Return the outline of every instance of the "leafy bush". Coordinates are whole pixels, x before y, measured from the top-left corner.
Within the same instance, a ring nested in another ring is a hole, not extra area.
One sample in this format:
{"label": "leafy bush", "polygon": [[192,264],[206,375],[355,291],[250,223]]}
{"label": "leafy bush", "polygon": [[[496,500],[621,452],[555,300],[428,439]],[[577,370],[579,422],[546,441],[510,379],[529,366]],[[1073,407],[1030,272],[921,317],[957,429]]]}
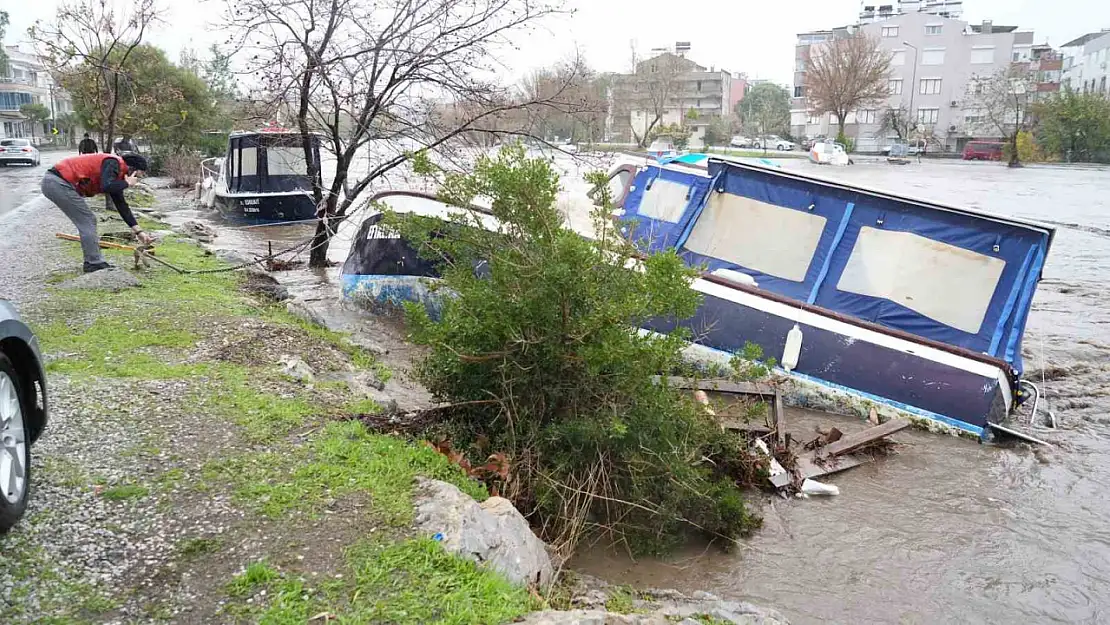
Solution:
{"label": "leafy bush", "polygon": [[850,154],[854,152],[855,148],[855,141],[853,138],[846,135],[842,133],[837,135],[836,141],[844,146],[846,152]]}
{"label": "leafy bush", "polygon": [[[747,512],[735,478],[752,467],[735,468],[739,458],[747,458],[736,435],[723,430],[688,395],[652,381],[655,374],[685,369],[680,353],[685,336],[641,336],[635,329],[652,317],[688,319],[700,302],[690,285],[695,273],[672,251],[643,258],[639,272],[622,264],[635,250],[605,225],[609,203],[604,174],[590,174],[600,206],[593,215],[600,238],[592,241],[564,228],[556,203],[559,179],[545,159],[527,159],[519,145],[480,159],[471,175],[449,175],[442,186],[442,199],[456,206],[468,206],[477,198],[488,198],[501,229],[493,233],[477,228],[472,216],[459,215],[449,225],[438,219],[391,215],[386,218],[428,258],[442,262],[443,286],[450,290],[436,322],[418,305],[407,308],[413,340],[430,348],[417,370],[424,383],[440,398],[458,406],[442,433],[481,460],[494,451],[509,458],[510,474],[501,494],[510,498],[539,525],[545,537],[568,553],[585,531],[607,531],[637,551],[659,551],[672,546],[691,528],[713,537],[738,538],[760,523]],[[480,277],[473,268],[485,262],[490,270]]]}

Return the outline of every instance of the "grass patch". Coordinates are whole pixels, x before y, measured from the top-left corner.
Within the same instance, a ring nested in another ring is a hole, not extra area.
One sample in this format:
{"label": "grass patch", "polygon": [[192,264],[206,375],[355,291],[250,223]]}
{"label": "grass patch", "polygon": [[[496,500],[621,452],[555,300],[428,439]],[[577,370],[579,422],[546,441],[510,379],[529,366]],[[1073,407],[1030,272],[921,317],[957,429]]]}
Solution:
{"label": "grass patch", "polygon": [[325,612],[332,614],[341,623],[388,623],[402,625],[432,623],[459,625],[506,623],[543,605],[524,589],[510,583],[499,575],[444,551],[439,543],[428,538],[397,543],[363,542],[348,550],[345,580],[322,584],[316,592],[310,592],[300,580],[281,579],[277,572],[263,564],[238,576],[228,585],[229,595],[243,597],[266,587],[271,598],[257,618],[257,622],[270,625],[301,625],[313,616]]}
{"label": "grass patch", "polygon": [[305,446],[284,450],[249,453],[230,459],[212,462],[205,467],[204,479],[232,483],[237,501],[251,505],[268,516],[277,517],[294,511],[313,512],[319,510],[325,501],[357,493],[365,493],[372,499],[372,511],[378,521],[397,526],[404,526],[412,522],[412,489],[415,476],[420,475],[453,483],[480,502],[487,497],[484,486],[466,477],[460,468],[429,447],[395,437],[370,433],[358,421],[330,422],[321,435]]}
{"label": "grass patch", "polygon": [[380,412],[382,408],[377,402],[371,399],[361,399],[347,403],[342,409],[342,413],[350,415],[365,414],[376,414]]}
{"label": "grass patch", "polygon": [[143,486],[131,484],[113,486],[105,489],[101,493],[102,498],[112,501],[121,501],[146,497],[149,493],[149,489]]}
{"label": "grass patch", "polygon": [[185,540],[177,546],[177,552],[181,557],[189,559],[212,553],[218,552],[222,547],[222,539],[214,537],[196,537]]}
{"label": "grass patch", "polygon": [[608,611],[626,614],[634,613],[635,609],[633,601],[634,595],[631,589],[627,587],[621,586],[613,589],[608,598],[605,605]]}
{"label": "grass patch", "polygon": [[248,565],[245,571],[237,575],[227,586],[227,593],[232,596],[245,596],[259,589],[267,583],[279,578],[279,573],[264,561],[257,561]]}

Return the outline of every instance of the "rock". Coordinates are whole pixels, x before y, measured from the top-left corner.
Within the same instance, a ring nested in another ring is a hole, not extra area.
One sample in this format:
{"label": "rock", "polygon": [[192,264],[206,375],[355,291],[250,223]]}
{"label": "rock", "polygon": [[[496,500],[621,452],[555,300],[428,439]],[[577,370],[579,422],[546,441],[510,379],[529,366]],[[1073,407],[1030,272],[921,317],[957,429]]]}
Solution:
{"label": "rock", "polygon": [[237,250],[225,249],[220,249],[215,251],[215,255],[218,260],[233,265],[241,265],[252,262],[257,259]]}
{"label": "rock", "polygon": [[310,382],[314,381],[315,377],[313,370],[305,361],[298,357],[289,357],[283,360],[283,368],[282,373],[287,376],[302,382]]}
{"label": "rock", "polygon": [[545,611],[528,614],[518,623],[530,625],[674,625],[664,617],[653,615],[612,613],[601,610],[573,610],[571,611]]}
{"label": "rock", "polygon": [[327,324],[323,317],[317,312],[303,299],[294,299],[286,302],[286,308],[289,313],[311,324],[326,328]]}
{"label": "rock", "polygon": [[291,297],[287,289],[271,276],[261,271],[251,271],[247,273],[247,278],[243,285],[244,290],[275,302],[279,302],[287,300]]}
{"label": "rock", "polygon": [[416,512],[416,529],[429,536],[442,535],[442,544],[447,551],[499,572],[512,582],[519,584],[535,584],[542,588],[549,586],[553,580],[554,571],[544,543],[533,534],[526,520],[507,499],[491,497],[480,505],[452,484],[418,477],[414,501]]}
{"label": "rock", "polygon": [[174,228],[180,233],[193,238],[200,242],[211,242],[217,236],[215,230],[208,226],[198,221],[193,220],[189,220]]}
{"label": "rock", "polygon": [[117,268],[111,268],[90,273],[86,273],[62,282],[57,287],[61,289],[103,289],[113,292],[117,292],[127,288],[142,286],[140,280],[127,271]]}

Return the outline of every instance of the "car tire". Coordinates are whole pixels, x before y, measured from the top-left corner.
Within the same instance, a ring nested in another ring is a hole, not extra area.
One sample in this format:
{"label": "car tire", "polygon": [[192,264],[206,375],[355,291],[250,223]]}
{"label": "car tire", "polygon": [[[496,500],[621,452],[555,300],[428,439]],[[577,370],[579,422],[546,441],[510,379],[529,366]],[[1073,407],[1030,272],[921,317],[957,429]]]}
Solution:
{"label": "car tire", "polygon": [[[14,526],[23,515],[26,509],[31,484],[30,447],[27,440],[25,415],[29,415],[28,396],[20,386],[20,377],[9,359],[0,352],[0,534],[4,534]],[[20,452],[15,446],[5,446],[4,438],[12,426],[18,428],[14,435],[22,437],[23,475],[21,484],[10,475],[20,460],[11,454]],[[6,404],[14,394],[16,400],[14,404]],[[20,491],[16,492],[8,491],[12,484]]]}

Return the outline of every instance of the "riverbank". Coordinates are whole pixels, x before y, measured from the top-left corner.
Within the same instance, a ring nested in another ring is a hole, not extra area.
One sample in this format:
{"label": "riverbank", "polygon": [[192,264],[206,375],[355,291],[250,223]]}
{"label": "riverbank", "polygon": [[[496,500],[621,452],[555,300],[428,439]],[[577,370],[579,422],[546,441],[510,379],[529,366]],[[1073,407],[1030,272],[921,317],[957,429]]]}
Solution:
{"label": "riverbank", "polygon": [[[424,400],[403,375],[409,357],[395,331],[382,324],[368,342],[305,321],[313,312],[274,300],[285,289],[269,280],[236,271],[184,276],[159,265],[133,272],[128,252],[106,252],[117,271],[79,277],[79,246],[52,238],[54,232],[72,230],[59,212],[37,204],[12,214],[19,246],[0,245],[0,261],[13,268],[0,283],[0,294],[13,299],[40,339],[48,364],[52,413],[46,433],[33,450],[31,503],[24,521],[0,541],[5,564],[0,571],[0,622],[304,623],[323,614],[356,623],[503,623],[537,610],[572,607],[573,592],[562,586],[544,597],[448,552],[413,528],[415,476],[444,480],[480,502],[489,494],[429,446],[371,432],[349,415],[375,411],[388,399],[412,403]],[[158,246],[159,258],[185,269],[212,270],[227,267],[215,255],[182,236],[166,234]],[[622,588],[617,599],[592,608],[649,612],[643,596]],[[119,290],[79,288],[87,281]]]}

